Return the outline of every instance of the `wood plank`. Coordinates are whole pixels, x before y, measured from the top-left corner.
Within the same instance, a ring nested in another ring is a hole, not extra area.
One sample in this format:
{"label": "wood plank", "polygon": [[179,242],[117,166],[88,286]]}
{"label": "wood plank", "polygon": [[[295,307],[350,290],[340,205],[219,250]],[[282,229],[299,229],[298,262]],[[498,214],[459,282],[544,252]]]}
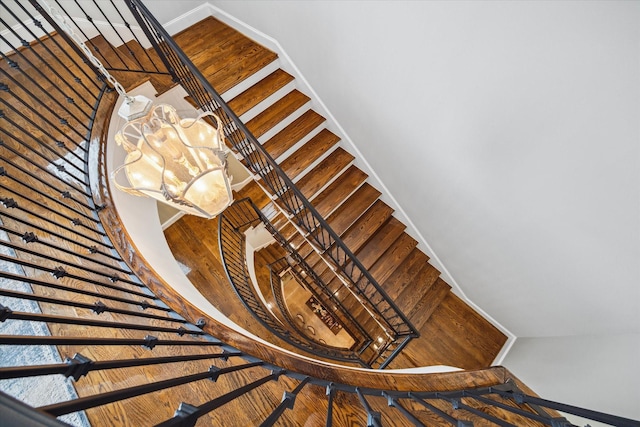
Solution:
{"label": "wood plank", "polygon": [[300,108],[311,99],[296,89],[294,89],[261,113],[246,123],[247,129],[258,139],[265,133]]}
{"label": "wood plank", "polygon": [[402,265],[393,272],[389,278],[382,283],[384,289],[391,299],[395,300],[402,291],[409,285],[417,282],[416,277],[428,263],[428,258],[420,249],[415,248]]}
{"label": "wood plank", "polygon": [[394,241],[387,251],[371,266],[364,265],[378,283],[383,283],[392,273],[396,269],[400,267],[409,254],[417,245],[417,241],[407,234],[403,232],[400,237]]}
{"label": "wood plank", "polygon": [[402,234],[405,227],[403,224],[394,217],[391,217],[385,224],[381,226],[362,248],[350,248],[356,255],[363,265],[370,266],[374,264],[377,259],[381,257],[393,242]]}
{"label": "wood plank", "polygon": [[273,62],[277,59],[277,55],[269,50],[255,46],[250,51],[245,52],[244,56],[235,62],[224,67],[218,70],[213,74],[209,75],[207,79],[219,94],[223,94],[227,91]]}
{"label": "wood plank", "polygon": [[298,118],[263,144],[263,146],[271,156],[272,158],[276,159],[312,131],[322,124],[326,120],[321,115],[312,110],[308,110]]}
{"label": "wood plank", "polygon": [[329,216],[326,220],[330,227],[339,235],[343,233],[377,200],[381,193],[367,182],[361,186],[335,211]]}
{"label": "wood plank", "polygon": [[422,327],[436,309],[449,293],[451,286],[446,283],[442,279],[438,278],[427,290],[420,298],[416,298],[416,302],[410,310],[407,308],[402,307],[401,309],[406,313],[409,320],[418,329]]}
{"label": "wood plank", "polygon": [[343,241],[350,250],[356,250],[366,243],[387,220],[391,217],[393,210],[381,200],[377,200],[356,222],[346,231],[342,237]]}
{"label": "wood plank", "polygon": [[355,157],[340,147],[339,147],[297,182],[296,185],[305,197],[310,198],[326,185],[338,176],[340,171],[344,170],[353,160]]}
{"label": "wood plank", "polygon": [[228,102],[228,105],[237,116],[241,116],[293,80],[293,76],[280,69],[278,69],[263,79]]}
{"label": "wood plank", "polygon": [[328,216],[331,212],[341,205],[352,193],[364,183],[367,178],[367,174],[354,165],[351,165],[350,167],[314,198],[311,199],[311,203],[318,213],[324,217]]}
{"label": "wood plank", "polygon": [[290,179],[294,180],[305,170],[320,157],[330,150],[340,141],[339,137],[327,129],[324,129],[290,156],[280,163],[281,168]]}
{"label": "wood plank", "polygon": [[[417,303],[417,299],[427,292],[439,279],[439,272],[429,264],[425,263],[419,272],[411,281],[402,288],[402,290],[394,300],[397,305],[407,311],[407,312],[413,308],[413,305]],[[396,290],[391,293],[396,293],[399,291]]]}

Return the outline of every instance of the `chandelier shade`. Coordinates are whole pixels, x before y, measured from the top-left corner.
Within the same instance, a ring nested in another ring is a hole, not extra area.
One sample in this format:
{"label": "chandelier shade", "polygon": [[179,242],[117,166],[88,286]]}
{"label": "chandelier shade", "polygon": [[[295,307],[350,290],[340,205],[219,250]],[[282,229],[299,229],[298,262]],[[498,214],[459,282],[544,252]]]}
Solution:
{"label": "chandelier shade", "polygon": [[[233,202],[227,167],[227,161],[221,120],[213,113],[204,113],[195,118],[180,118],[174,107],[164,104],[153,107],[144,117],[127,122],[115,136],[116,142],[124,148],[127,153],[123,165],[114,170],[111,176],[116,188],[131,194],[147,196],[172,205],[187,213],[207,218],[213,218]],[[127,187],[117,182],[118,173],[124,173],[130,185]]]}

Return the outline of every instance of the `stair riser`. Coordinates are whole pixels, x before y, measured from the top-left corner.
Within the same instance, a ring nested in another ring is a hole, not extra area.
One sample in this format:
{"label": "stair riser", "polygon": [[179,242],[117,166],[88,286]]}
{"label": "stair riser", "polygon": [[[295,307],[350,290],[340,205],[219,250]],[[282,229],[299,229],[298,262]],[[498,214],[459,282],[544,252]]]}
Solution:
{"label": "stair riser", "polygon": [[310,108],[311,102],[309,101],[303,105],[294,112],[288,116],[283,120],[260,136],[257,140],[262,144],[263,144],[275,135],[302,115],[306,111]]}
{"label": "stair riser", "polygon": [[239,117],[242,122],[246,123],[264,111],[286,95],[296,88],[294,80],[261,101],[256,105],[243,114]]}
{"label": "stair riser", "polygon": [[227,102],[234,98],[272,73],[281,67],[279,67],[280,61],[276,60],[277,61],[273,61],[258,71],[237,84],[233,87],[221,94],[222,99]]}

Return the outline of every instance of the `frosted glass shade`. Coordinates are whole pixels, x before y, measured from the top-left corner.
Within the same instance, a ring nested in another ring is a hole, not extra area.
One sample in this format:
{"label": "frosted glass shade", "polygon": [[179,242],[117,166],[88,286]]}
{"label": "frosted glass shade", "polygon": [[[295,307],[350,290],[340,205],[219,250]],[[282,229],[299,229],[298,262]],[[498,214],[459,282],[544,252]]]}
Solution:
{"label": "frosted glass shade", "polygon": [[[138,119],[127,122],[120,132],[116,134],[115,139],[127,152],[123,165],[114,170],[112,178],[116,187],[131,194],[147,196],[172,205],[176,208],[191,214],[207,218],[213,218],[225,209],[232,201],[230,178],[227,173],[227,163],[223,140],[222,125],[219,117],[211,113],[205,113],[195,118],[180,119],[174,107],[162,104],[152,108],[148,114]],[[123,171],[130,185],[125,186],[117,182],[117,175]],[[206,118],[217,126],[207,123]]]}

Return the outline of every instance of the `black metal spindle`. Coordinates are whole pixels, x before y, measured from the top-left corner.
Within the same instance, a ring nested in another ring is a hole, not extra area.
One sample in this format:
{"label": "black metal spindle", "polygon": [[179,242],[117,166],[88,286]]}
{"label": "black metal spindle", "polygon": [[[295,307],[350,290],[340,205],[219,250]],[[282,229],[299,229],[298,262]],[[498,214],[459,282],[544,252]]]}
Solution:
{"label": "black metal spindle", "polygon": [[369,403],[366,399],[360,388],[356,388],[356,393],[358,397],[361,404],[365,410],[367,414],[367,427],[382,427],[381,415],[378,411],[373,411]]}
{"label": "black metal spindle", "polygon": [[[55,91],[64,98],[66,102],[75,106],[77,111],[82,115],[89,117],[86,111],[81,108],[80,104],[74,102],[76,101],[65,93],[44,71],[39,68],[44,67],[49,68],[52,74],[62,80],[57,71],[48,65],[48,62],[42,62],[42,65],[36,64],[26,56],[8,40],[4,36],[0,35],[0,39],[13,50],[13,54],[18,56],[20,60],[36,71],[38,75],[48,82]],[[76,95],[80,102],[91,108],[91,104],[85,100],[85,96],[79,93],[76,88],[75,88],[64,80],[66,88]],[[3,52],[2,56],[15,68],[16,61],[10,60]],[[6,22],[0,18],[0,22],[7,26]],[[81,123],[80,119],[78,122]],[[73,102],[70,101],[71,98]]]}
{"label": "black metal spindle", "polygon": [[107,278],[113,282],[118,281],[136,286],[141,286],[140,284],[126,277],[120,277],[122,276],[111,272],[107,272],[86,266],[79,263],[70,261],[65,259],[61,259],[54,256],[42,253],[38,251],[29,249],[24,245],[11,242],[3,241],[2,245],[17,251],[28,254],[65,265],[72,268],[99,276]]}
{"label": "black metal spindle", "polygon": [[[118,52],[108,40],[102,34],[102,33],[94,21],[93,17],[86,12],[78,0],[74,0],[76,5],[85,16],[86,20],[92,25],[94,30],[101,36],[103,37],[109,48],[116,56],[121,63],[123,63],[126,69],[126,64]],[[100,56],[104,60],[108,67],[114,67],[107,59],[104,53],[100,51],[93,41],[89,40],[86,34],[78,27],[82,34],[85,38],[91,42],[91,44],[95,50]],[[60,4],[58,0],[55,1],[61,9],[64,10]],[[69,16],[69,15],[65,10],[64,12]]]}
{"label": "black metal spindle", "polygon": [[[26,208],[14,199],[5,197],[0,197],[0,202],[6,209],[14,209],[23,212],[47,223],[60,228],[70,233],[70,235],[85,239],[107,248],[111,249],[114,247],[107,242],[81,233],[77,230],[60,223]],[[49,210],[46,205],[30,200],[28,201],[47,210]],[[0,185],[0,188],[4,188],[14,194],[18,195],[16,192]],[[74,225],[76,225],[73,218],[64,217],[67,219]],[[0,215],[6,215],[3,211]]]}
{"label": "black metal spindle", "polygon": [[[61,160],[66,164],[84,174],[84,171],[79,167],[64,156],[61,155],[54,150],[48,145],[44,143],[36,137],[26,129],[14,121],[8,116],[4,112],[0,111],[0,119],[3,119],[10,123],[14,128],[21,132],[20,137],[27,137],[36,142],[36,144],[45,149],[49,152],[53,154]],[[6,135],[14,140],[18,140],[8,129],[3,126],[0,130]],[[50,164],[58,166],[54,161],[50,161]],[[24,146],[28,145],[23,142],[19,142]],[[64,144],[57,144],[55,145],[64,146]]]}
{"label": "black metal spindle", "polygon": [[29,158],[24,154],[10,146],[4,143],[4,141],[0,140],[0,146],[9,151],[16,157],[18,157],[23,161],[28,162],[30,166],[37,169],[37,175],[39,176],[46,173],[48,180],[53,179],[66,186],[71,187],[67,191],[77,192],[85,196],[85,200],[87,200],[92,196],[81,188],[79,188],[76,184],[62,178],[61,176],[54,173],[48,168],[43,166]]}
{"label": "black metal spindle", "polygon": [[[57,144],[58,139],[50,132],[38,123],[37,123],[21,111],[14,106],[3,100],[2,103],[10,110],[27,123],[40,131],[45,136],[60,147],[67,149],[67,154],[77,158],[78,161],[84,163],[84,159],[76,154],[75,152],[64,145]],[[41,116],[42,122],[46,122],[54,127],[57,132],[61,135],[66,135],[66,139],[72,142],[72,144],[83,151],[85,150],[78,144],[64,131],[56,127],[47,119]],[[74,127],[69,126],[69,131],[76,133],[78,137],[84,140],[85,136]],[[61,118],[60,123],[68,124],[67,120]],[[28,104],[23,104],[28,107]],[[16,97],[16,99],[20,99]]]}
{"label": "black metal spindle", "polygon": [[388,406],[396,408],[400,413],[417,427],[425,427],[425,425],[419,420],[405,407],[395,398],[389,394],[383,393],[383,396],[386,396],[388,401]]}
{"label": "black metal spindle", "polygon": [[[198,330],[189,330],[182,327],[174,328],[123,322],[116,322],[85,318],[61,316],[37,313],[18,312],[12,311],[10,307],[0,305],[0,309],[5,309],[3,319],[9,319],[25,321],[33,321],[57,324],[67,324],[126,330],[137,330],[159,332],[174,333],[180,335],[203,335],[204,333]],[[129,315],[139,317],[147,317],[145,313],[128,312]],[[176,322],[187,323],[182,319],[164,318],[163,320]],[[3,290],[0,290],[0,294],[2,294]]]}
{"label": "black metal spindle", "polygon": [[[85,249],[89,253],[106,257],[118,262],[122,261],[118,256],[113,254],[113,253],[101,250],[95,245],[88,245],[78,239],[79,236],[72,236],[57,232],[56,231],[45,227],[37,223],[28,221],[26,218],[15,216],[5,211],[0,212],[0,217],[4,217],[20,223],[30,230],[37,230],[57,240],[64,240]],[[131,273],[130,269],[127,268],[124,272]],[[21,234],[24,234],[25,230],[21,230]]]}
{"label": "black metal spindle", "polygon": [[157,346],[193,346],[197,347],[216,346],[223,345],[219,342],[211,341],[194,341],[185,339],[179,340],[174,340],[158,339],[152,336],[148,336],[143,339],[119,338],[95,338],[54,336],[0,335],[0,345],[69,345],[92,346],[142,346],[151,349]]}
{"label": "black metal spindle", "polygon": [[[0,254],[0,261],[3,261],[22,266],[49,273],[54,277],[59,278],[67,278],[92,284],[115,290],[122,291],[129,294],[147,298],[150,294],[140,291],[132,290],[108,283],[101,282],[82,275],[77,275],[67,271],[60,267],[53,268],[44,266],[24,259],[3,254]],[[145,289],[144,285],[133,283],[136,286]]]}
{"label": "black metal spindle", "polygon": [[466,420],[457,419],[453,417],[439,408],[429,403],[422,399],[412,395],[409,395],[413,400],[431,412],[435,414],[450,424],[458,427],[469,426],[469,427],[473,425],[472,423]]}
{"label": "black metal spindle", "polygon": [[[93,1],[94,6],[98,9],[102,16],[109,25],[120,41],[123,47],[127,49],[130,55],[134,61],[136,61],[140,69],[144,68],[131,49],[127,45],[125,41],[122,37],[120,33],[115,27],[112,22],[107,16],[103,10],[100,6],[99,2]],[[126,70],[132,71],[130,66],[121,58],[116,48],[110,43],[109,43],[116,54],[123,64]]]}
{"label": "black metal spindle", "polygon": [[208,371],[174,378],[142,385],[80,398],[71,401],[39,407],[37,409],[43,412],[48,413],[54,416],[59,416],[64,414],[88,409],[94,407],[145,394],[205,379],[212,378],[216,373],[213,365]]}
{"label": "black metal spindle", "polygon": [[[221,353],[213,353],[147,358],[126,359],[102,361],[92,361],[81,355],[76,354],[73,358],[67,358],[66,363],[43,365],[28,366],[6,367],[0,368],[0,379],[7,379],[59,374],[66,376],[77,376],[76,381],[82,375],[86,375],[88,372],[133,367],[194,361],[212,359],[222,359],[226,360],[231,357],[240,357],[244,353],[237,351],[230,352],[225,350]],[[84,365],[80,370],[76,369],[78,364]]]}
{"label": "black metal spindle", "polygon": [[[47,204],[31,199],[24,199],[24,192],[21,192],[8,186],[3,183],[0,183],[0,188],[23,200],[27,201],[30,204],[37,206],[54,215],[59,216],[67,220],[71,224],[77,227],[81,227],[85,229],[101,236],[105,236],[105,233],[90,226],[81,221],[79,218],[69,216],[59,210],[55,209]],[[21,203],[10,197],[2,197],[0,200],[7,208],[11,208],[22,207]],[[34,194],[37,193],[42,195],[45,197],[50,198],[50,196],[42,194],[41,192],[32,188],[33,187],[25,186],[30,190],[32,190]],[[29,211],[26,208],[25,211]]]}
{"label": "black metal spindle", "polygon": [[[76,197],[67,189],[65,189],[58,187],[50,180],[45,179],[39,176],[39,174],[32,172],[24,167],[15,163],[8,159],[4,159],[4,164],[10,166],[21,173],[15,175],[20,176],[19,183],[26,186],[22,180],[28,176],[31,180],[39,182],[44,187],[48,187],[55,194],[59,197],[61,197],[89,210],[93,208],[83,200]],[[82,211],[66,204],[61,202],[58,198],[47,196],[66,208],[94,222],[98,222],[96,219]],[[0,171],[0,176],[7,176],[13,179],[15,179],[13,174],[8,173],[8,170],[3,167]]]}
{"label": "black metal spindle", "polygon": [[278,406],[260,425],[260,427],[268,427],[273,426],[283,413],[287,409],[293,409],[295,402],[297,396],[309,381],[311,378],[307,377],[301,381],[292,392],[285,391],[281,402]]}
{"label": "black metal spindle", "polygon": [[500,396],[511,398],[520,403],[525,403],[534,404],[546,408],[574,415],[607,424],[619,427],[640,427],[640,421],[633,420],[628,418],[620,417],[596,411],[586,409],[575,406],[552,401],[520,393],[507,392],[495,390]]}
{"label": "black metal spindle", "polygon": [[464,395],[476,400],[487,404],[494,407],[498,407],[503,409],[509,412],[522,416],[547,425],[552,425],[553,423],[551,417],[545,417],[538,414],[526,411],[514,406],[508,405],[504,403],[483,396],[473,389],[469,391],[465,391]]}
{"label": "black metal spindle", "polygon": [[281,371],[275,371],[268,375],[244,386],[240,387],[233,391],[196,407],[189,405],[191,410],[182,412],[175,417],[162,423],[156,425],[156,427],[165,427],[187,425],[185,422],[195,422],[198,418],[251,391],[270,381],[279,379],[277,378],[285,372]]}
{"label": "black metal spindle", "polygon": [[100,301],[91,304],[51,297],[17,291],[8,290],[4,289],[0,289],[0,295],[8,297],[17,298],[25,300],[29,300],[64,306],[86,309],[99,314],[104,312],[122,314],[139,318],[158,320],[169,322],[184,324],[189,323],[181,318],[163,316],[150,313],[122,309],[108,306]]}
{"label": "black metal spindle", "polygon": [[[128,29],[136,43],[142,47],[144,47],[141,41],[132,29],[130,23],[126,20],[122,14],[121,10],[115,5],[114,0],[110,0],[110,3],[119,16],[123,22],[126,28]],[[149,62],[154,68],[154,72],[161,72],[155,62],[150,55],[147,49],[143,49],[144,52]],[[144,70],[144,66],[141,65],[141,70]]]}
{"label": "black metal spindle", "polygon": [[72,250],[60,245],[58,245],[51,241],[45,240],[39,237],[34,233],[30,231],[18,231],[0,224],[0,229],[10,234],[21,237],[26,243],[36,243],[73,256],[74,257],[81,258],[88,261],[108,268],[114,270],[127,274],[131,273],[129,269],[125,269],[115,265],[112,263],[108,263],[100,260],[95,257],[79,253],[76,251]]}
{"label": "black metal spindle", "polygon": [[[71,55],[66,48],[61,45],[56,39],[56,37],[45,37],[45,41],[41,44],[46,47],[47,51],[59,61],[58,57],[46,46],[46,41],[51,41],[58,49],[58,50],[65,58],[69,59],[74,66],[86,77],[86,81],[90,82],[96,89],[101,90],[101,86],[98,82],[97,74],[90,75],[82,65],[87,66],[86,62],[82,59],[84,55],[75,56]],[[42,31],[44,36],[48,36],[48,35],[41,21],[37,19],[31,11],[29,11],[21,1],[13,1],[27,16],[33,23],[38,28]],[[76,83],[81,84],[89,93],[90,91],[82,79],[81,79],[76,75],[71,74],[71,79]],[[36,11],[37,9],[40,13],[42,17],[43,8],[35,0],[30,0],[31,5],[35,1],[37,5]],[[31,30],[30,33],[34,39],[41,39],[34,34]],[[23,24],[24,28],[29,28],[24,23]],[[13,17],[17,20],[20,21],[17,17]],[[90,69],[91,65],[87,65]],[[43,14],[47,17],[49,15]]]}
{"label": "black metal spindle", "polygon": [[[162,311],[171,311],[171,309],[165,306],[151,303],[145,299],[141,300],[135,300],[118,296],[105,294],[75,287],[71,287],[60,284],[8,272],[0,270],[0,277],[6,279],[30,284],[52,289],[95,297],[99,300],[105,299],[118,302],[139,306],[144,309],[150,309]],[[15,298],[22,298],[29,299],[30,294],[21,293]],[[4,296],[12,296],[7,292],[15,292],[17,291],[2,290]],[[144,298],[152,298],[147,295]]]}
{"label": "black metal spindle", "polygon": [[[60,70],[68,73],[70,78],[63,80],[66,82],[73,82],[81,87],[88,92],[91,93],[88,87],[81,80],[77,79],[68,66],[62,62],[59,56],[53,52],[49,48],[28,26],[23,23],[20,19],[8,5],[3,2],[2,5],[7,12],[18,22],[21,22],[23,28],[28,32],[32,39],[48,53],[51,61],[55,61],[60,66]],[[42,25],[20,2],[16,2],[19,7],[27,14],[37,27],[43,29]],[[20,40],[23,47],[28,45],[31,51],[38,56],[41,61],[42,57],[32,48],[32,45],[24,40]],[[16,32],[12,30],[12,34],[19,38]],[[78,62],[72,60],[74,65],[79,66]],[[83,72],[82,66],[78,69]],[[53,39],[53,37],[47,37],[47,39]],[[84,71],[85,76],[90,77],[85,73]],[[98,85],[95,86],[99,89]]]}

